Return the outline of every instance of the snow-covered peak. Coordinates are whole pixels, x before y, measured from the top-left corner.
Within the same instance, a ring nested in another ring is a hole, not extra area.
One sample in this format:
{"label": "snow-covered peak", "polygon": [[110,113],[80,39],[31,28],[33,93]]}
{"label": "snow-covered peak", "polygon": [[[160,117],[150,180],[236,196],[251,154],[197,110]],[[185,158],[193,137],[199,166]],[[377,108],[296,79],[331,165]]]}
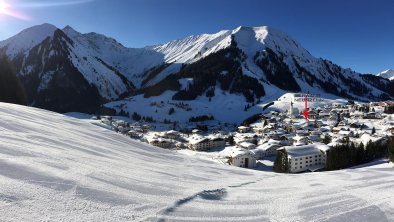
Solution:
{"label": "snow-covered peak", "polygon": [[394,80],[394,70],[390,69],[386,70],[376,75],[381,77],[384,78],[391,80]]}
{"label": "snow-covered peak", "polygon": [[300,44],[287,34],[277,29],[270,27],[266,26],[256,27],[251,27],[241,26],[232,31],[239,48],[245,52],[248,56],[254,56],[257,51],[261,51],[268,47],[273,50],[282,54],[311,59],[313,58],[306,49],[302,48]]}
{"label": "snow-covered peak", "polygon": [[253,58],[257,51],[261,51],[268,47],[283,54],[291,55],[297,57],[306,57],[309,59],[314,59],[312,56],[293,39],[285,33],[276,29],[267,26],[255,27],[240,26],[233,30],[226,30],[220,31],[214,34],[209,34],[193,35],[182,39],[169,42],[165,44],[148,47],[148,48],[164,54],[165,62],[172,63],[192,63],[210,54],[231,46],[232,35],[238,46],[249,58]]}
{"label": "snow-covered peak", "polygon": [[72,27],[68,25],[61,30],[68,36],[72,38],[72,37],[76,37],[81,35],[81,33],[72,28]]}
{"label": "snow-covered peak", "polygon": [[210,54],[230,46],[231,42],[231,31],[226,30],[213,34],[209,34],[195,35],[187,37],[183,39],[177,40],[172,41],[165,44],[151,47],[150,48],[156,51],[164,54],[165,60],[168,63],[191,63],[200,59]]}
{"label": "snow-covered peak", "polygon": [[56,29],[58,28],[53,25],[45,23],[44,24],[35,26],[29,28],[24,30],[16,35],[10,38],[0,42],[0,48],[7,47],[6,54],[11,58],[13,58],[19,54],[24,53],[40,43],[48,37],[52,37]]}

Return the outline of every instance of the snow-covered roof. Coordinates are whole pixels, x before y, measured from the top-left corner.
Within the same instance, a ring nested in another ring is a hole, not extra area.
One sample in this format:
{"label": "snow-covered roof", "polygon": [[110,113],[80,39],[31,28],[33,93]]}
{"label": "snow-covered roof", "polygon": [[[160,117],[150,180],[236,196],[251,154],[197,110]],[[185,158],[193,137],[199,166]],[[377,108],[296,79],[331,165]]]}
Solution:
{"label": "snow-covered roof", "polygon": [[283,145],[280,145],[280,142],[275,140],[271,140],[273,139],[270,140],[266,143],[260,145],[255,148],[261,150],[265,151],[273,147],[280,147]]}
{"label": "snow-covered roof", "polygon": [[170,140],[163,138],[151,137],[147,137],[146,140],[150,143],[154,142],[165,143],[171,143],[171,140]]}
{"label": "snow-covered roof", "polygon": [[241,147],[248,148],[255,147],[256,145],[252,143],[248,142],[242,142],[239,144]]}
{"label": "snow-covered roof", "polygon": [[242,156],[248,156],[253,155],[255,154],[250,151],[246,149],[235,147],[231,148],[228,152],[228,155],[233,158],[234,158]]}
{"label": "snow-covered roof", "polygon": [[283,148],[287,151],[289,157],[298,157],[312,155],[316,154],[320,154],[321,152],[325,152],[331,148],[327,145],[323,144],[308,144],[310,145],[296,146],[288,146]]}

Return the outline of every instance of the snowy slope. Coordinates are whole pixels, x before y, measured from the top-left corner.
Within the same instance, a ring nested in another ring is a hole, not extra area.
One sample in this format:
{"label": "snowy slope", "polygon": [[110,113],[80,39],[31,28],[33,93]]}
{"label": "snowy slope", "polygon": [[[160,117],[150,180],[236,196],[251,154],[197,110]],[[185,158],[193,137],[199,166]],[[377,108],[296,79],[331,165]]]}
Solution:
{"label": "snowy slope", "polygon": [[35,46],[42,42],[45,38],[53,36],[54,31],[58,28],[50,24],[45,24],[40,25],[36,26],[26,29],[14,36],[10,38],[0,42],[0,48],[6,47],[6,54],[12,59],[19,54],[23,54]]}
{"label": "snowy slope", "polygon": [[[143,48],[129,48],[125,47],[112,38],[100,34],[94,33],[81,34],[73,29],[69,26],[66,26],[63,30],[65,34],[73,40],[75,44],[74,49],[70,49],[74,52],[76,60],[72,61],[82,73],[90,73],[94,76],[94,71],[99,64],[97,64],[97,58],[118,71],[137,86],[141,78],[141,74],[148,69],[152,67],[163,63],[164,61],[163,55],[152,50]],[[85,61],[83,65],[79,64],[81,59]],[[106,67],[108,71],[114,71]]]}
{"label": "snowy slope", "polygon": [[38,109],[0,103],[0,197],[1,221],[249,221],[343,221],[351,219],[355,221],[394,221],[394,203],[391,196],[394,191],[394,169],[382,162],[374,166],[338,171],[293,175],[286,175],[243,169],[225,165],[221,165],[143,144],[116,133],[94,125],[89,122]]}
{"label": "snowy slope", "polygon": [[390,69],[386,70],[376,75],[390,80],[394,80],[394,70]]}

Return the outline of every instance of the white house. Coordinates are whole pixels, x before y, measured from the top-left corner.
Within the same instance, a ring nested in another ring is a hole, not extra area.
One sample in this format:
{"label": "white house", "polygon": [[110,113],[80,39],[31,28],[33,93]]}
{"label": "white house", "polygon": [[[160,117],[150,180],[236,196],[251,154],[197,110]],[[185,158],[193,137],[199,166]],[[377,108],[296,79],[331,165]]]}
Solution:
{"label": "white house", "polygon": [[326,157],[327,159],[326,153],[329,149],[329,146],[322,144],[308,144],[310,145],[298,146],[289,146],[281,148],[285,150],[287,154],[289,163],[289,172],[294,173],[308,171],[314,171],[325,168],[326,164]]}
{"label": "white house", "polygon": [[255,148],[257,149],[253,149],[252,152],[254,152],[256,156],[256,159],[262,159],[263,157],[272,156],[276,155],[279,148],[283,147],[280,143],[280,141],[272,140],[267,141],[269,142],[260,145]]}
{"label": "white house", "polygon": [[174,147],[174,145],[171,140],[161,138],[149,137],[151,138],[147,138],[148,143],[151,145],[163,148],[169,148]]}
{"label": "white house", "polygon": [[240,147],[250,150],[255,148],[257,146],[255,144],[248,142],[241,142],[239,145]]}
{"label": "white house", "polygon": [[246,133],[250,131],[250,127],[244,126],[239,126],[238,129],[239,132],[242,133]]}
{"label": "white house", "polygon": [[229,160],[228,162],[231,166],[232,165],[245,168],[255,168],[256,164],[256,159],[254,153],[248,150],[240,148],[232,148],[228,156]]}
{"label": "white house", "polygon": [[112,117],[111,119],[102,117],[101,120],[102,123],[109,126],[112,124]]}
{"label": "white house", "polygon": [[194,136],[189,139],[189,146],[188,144],[189,149],[197,151],[205,151],[213,148],[220,147],[224,147],[225,145],[225,139],[220,137],[213,137],[211,138],[199,136]]}

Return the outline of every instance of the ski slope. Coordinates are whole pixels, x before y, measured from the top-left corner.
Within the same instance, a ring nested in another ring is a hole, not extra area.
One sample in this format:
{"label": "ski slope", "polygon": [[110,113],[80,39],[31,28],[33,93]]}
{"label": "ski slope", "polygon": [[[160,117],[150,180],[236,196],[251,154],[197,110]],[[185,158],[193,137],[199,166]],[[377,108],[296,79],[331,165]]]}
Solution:
{"label": "ski slope", "polygon": [[0,221],[375,221],[394,221],[394,202],[391,197],[394,192],[394,167],[382,161],[366,167],[339,171],[292,175],[284,175],[217,164],[137,142],[124,136],[97,126],[86,120],[81,120],[43,110],[15,105],[0,103]]}

